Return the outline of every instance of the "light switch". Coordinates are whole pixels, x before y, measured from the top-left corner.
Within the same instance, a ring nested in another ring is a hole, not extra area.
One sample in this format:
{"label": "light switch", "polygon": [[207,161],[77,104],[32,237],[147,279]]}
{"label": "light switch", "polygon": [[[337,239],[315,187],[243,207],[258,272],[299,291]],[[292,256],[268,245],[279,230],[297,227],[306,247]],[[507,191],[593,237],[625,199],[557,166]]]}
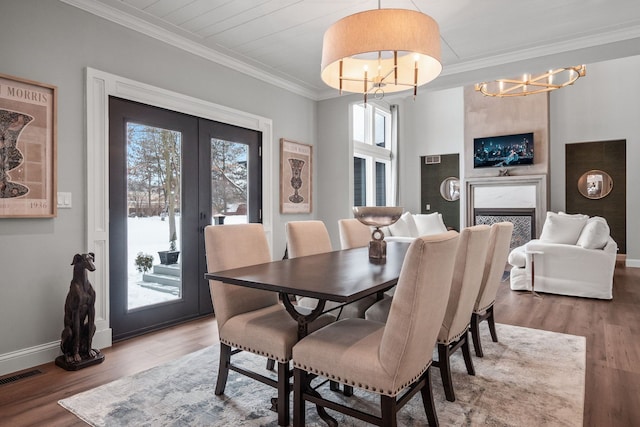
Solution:
{"label": "light switch", "polygon": [[430,204],[426,204],[426,210],[429,211],[430,209]]}
{"label": "light switch", "polygon": [[68,209],[72,207],[72,193],[68,192],[58,192],[57,195],[57,207],[60,208],[64,209]]}

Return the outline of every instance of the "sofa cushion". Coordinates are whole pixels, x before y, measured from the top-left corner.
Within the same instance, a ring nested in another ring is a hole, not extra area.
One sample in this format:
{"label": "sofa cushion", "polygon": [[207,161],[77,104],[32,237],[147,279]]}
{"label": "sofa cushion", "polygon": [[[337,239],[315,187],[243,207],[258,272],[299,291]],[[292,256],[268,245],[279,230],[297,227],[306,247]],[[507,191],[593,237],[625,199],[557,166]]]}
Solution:
{"label": "sofa cushion", "polygon": [[605,247],[608,241],[610,233],[610,229],[605,219],[601,217],[593,217],[588,220],[579,237],[576,244],[586,249],[601,249]]}
{"label": "sofa cushion", "polygon": [[552,212],[547,212],[547,215],[540,238],[540,241],[544,242],[575,245],[583,228],[587,222],[587,219],[583,217],[568,215],[562,215]]}
{"label": "sofa cushion", "polygon": [[446,232],[447,230],[442,218],[442,214],[436,212],[429,214],[417,214],[413,216],[417,229],[417,235],[420,236],[437,234]]}

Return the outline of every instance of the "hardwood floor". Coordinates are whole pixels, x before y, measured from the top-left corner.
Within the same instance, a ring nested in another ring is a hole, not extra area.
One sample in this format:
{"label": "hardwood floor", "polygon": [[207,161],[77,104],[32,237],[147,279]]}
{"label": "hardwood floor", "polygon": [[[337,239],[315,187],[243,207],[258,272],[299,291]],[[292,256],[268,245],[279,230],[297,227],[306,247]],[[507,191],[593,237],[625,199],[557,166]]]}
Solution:
{"label": "hardwood floor", "polygon": [[[622,427],[640,425],[640,269],[626,268],[620,263],[615,272],[614,297],[612,301],[593,300],[544,294],[543,298],[534,298],[523,292],[511,292],[506,281],[499,290],[495,311],[496,322],[583,336],[587,338],[584,426],[601,426]],[[57,404],[60,399],[151,367],[218,342],[216,325],[212,316],[115,344],[103,351],[106,357],[104,363],[75,372],[67,372],[51,363],[39,366],[40,374],[0,386],[0,426],[85,426],[83,422]]]}

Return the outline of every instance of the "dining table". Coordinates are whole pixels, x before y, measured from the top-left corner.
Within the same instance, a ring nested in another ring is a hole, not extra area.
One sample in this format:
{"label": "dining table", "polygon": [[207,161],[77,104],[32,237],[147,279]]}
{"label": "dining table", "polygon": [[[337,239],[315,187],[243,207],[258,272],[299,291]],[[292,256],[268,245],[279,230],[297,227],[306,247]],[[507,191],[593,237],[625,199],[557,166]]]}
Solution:
{"label": "dining table", "polygon": [[[221,271],[205,273],[205,278],[239,286],[278,292],[288,312],[298,323],[298,339],[302,338],[308,334],[308,324],[325,312],[325,305],[328,300],[338,303],[338,307],[332,307],[331,310],[337,310],[342,306],[373,294],[380,295],[397,283],[406,252],[410,244],[406,242],[387,242],[386,259],[370,259],[368,247],[361,247],[275,261]],[[314,310],[307,310],[292,303],[292,296],[309,297],[318,299],[318,304]]]}

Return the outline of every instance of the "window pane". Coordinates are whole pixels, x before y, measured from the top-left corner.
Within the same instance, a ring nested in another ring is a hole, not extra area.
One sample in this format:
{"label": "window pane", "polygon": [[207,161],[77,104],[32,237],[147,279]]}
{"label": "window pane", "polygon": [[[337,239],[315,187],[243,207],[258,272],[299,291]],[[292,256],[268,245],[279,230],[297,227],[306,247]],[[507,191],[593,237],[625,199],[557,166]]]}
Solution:
{"label": "window pane", "polygon": [[356,104],[357,105],[353,105],[353,140],[360,142],[365,142],[365,115],[366,111],[364,107]]}
{"label": "window pane", "polygon": [[376,206],[386,206],[386,163],[376,162],[376,175],[375,179],[376,185]]}
{"label": "window pane", "polygon": [[354,206],[366,206],[366,161],[364,158],[354,157]]}
{"label": "window pane", "polygon": [[376,111],[375,118],[375,144],[380,147],[386,148],[386,116]]}

